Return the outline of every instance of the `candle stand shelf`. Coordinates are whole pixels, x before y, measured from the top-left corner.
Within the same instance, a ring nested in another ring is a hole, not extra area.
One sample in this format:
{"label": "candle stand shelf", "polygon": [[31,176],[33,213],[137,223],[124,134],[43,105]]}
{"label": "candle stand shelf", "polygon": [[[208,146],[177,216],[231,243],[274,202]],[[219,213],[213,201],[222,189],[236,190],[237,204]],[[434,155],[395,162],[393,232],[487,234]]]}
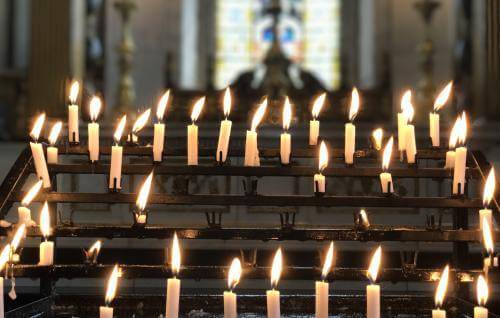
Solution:
{"label": "candle stand shelf", "polygon": [[[471,283],[482,271],[482,253],[470,254],[470,245],[481,243],[482,233],[471,222],[471,216],[484,206],[477,192],[491,166],[480,151],[469,151],[468,161],[466,196],[452,196],[447,190],[431,196],[404,194],[384,195],[371,191],[365,194],[337,195],[328,189],[323,197],[311,192],[293,194],[269,195],[254,191],[217,193],[195,193],[187,183],[185,193],[152,193],[147,204],[162,207],[154,213],[169,213],[169,207],[183,206],[194,207],[206,215],[206,226],[179,227],[151,224],[139,227],[128,224],[82,224],[73,221],[63,222],[56,215],[58,204],[92,203],[133,205],[138,195],[127,191],[110,192],[106,189],[93,193],[59,191],[57,181],[58,175],[108,175],[110,147],[101,147],[100,162],[89,163],[87,147],[79,145],[63,145],[59,147],[60,163],[48,165],[53,184],[51,191],[43,191],[35,197],[34,202],[49,202],[54,223],[51,241],[63,238],[126,239],[170,239],[176,233],[181,240],[266,241],[327,242],[331,241],[444,243],[451,259],[437,252],[393,251],[384,252],[384,265],[380,271],[380,280],[385,283],[408,282],[433,283],[446,262],[451,264],[450,281],[455,287],[446,304],[450,317],[464,317],[472,313]],[[119,248],[103,248],[97,264],[85,263],[81,247],[56,248],[55,266],[36,266],[37,248],[24,247],[20,262],[12,265],[15,278],[40,279],[40,299],[28,299],[22,307],[16,303],[6,317],[35,317],[34,312],[43,313],[43,317],[67,317],[56,313],[87,317],[95,316],[105,297],[59,293],[55,284],[60,279],[93,278],[105,279],[117,261],[123,270],[123,279],[165,279],[173,276],[170,267],[166,266],[162,254],[153,249],[132,249],[125,252]],[[292,149],[292,164],[285,166],[279,164],[280,149],[268,148],[259,150],[264,162],[261,167],[245,167],[237,163],[220,165],[206,163],[214,157],[215,149],[199,149],[200,165],[191,166],[167,160],[153,165],[151,146],[124,146],[124,158],[139,158],[139,162],[124,160],[122,171],[124,175],[148,175],[153,169],[156,176],[192,177],[196,176],[243,177],[265,183],[267,177],[310,178],[312,190],[313,175],[317,172],[317,149]],[[372,208],[436,210],[452,215],[452,225],[442,226],[434,211],[421,226],[393,225],[373,225],[365,229],[356,226],[331,224],[315,225],[296,224],[295,218],[299,207],[325,208],[324,214],[333,213],[328,208]],[[268,251],[234,250],[228,251],[212,250],[208,244],[203,250],[188,250],[189,262],[182,267],[180,277],[197,281],[207,279],[225,280],[228,272],[228,255],[243,255],[244,279],[268,280],[269,274]],[[390,171],[397,184],[400,179],[450,184],[453,174],[443,167],[446,149],[421,149],[417,155],[418,164],[414,166],[396,164]],[[344,149],[330,149],[330,167],[322,171],[327,179],[336,178],[373,179],[376,183],[381,172],[379,152],[369,149],[355,151],[355,165],[348,167],[343,164]],[[3,219],[24,196],[23,186],[34,171],[31,153],[28,147],[19,156],[0,187],[0,214]],[[382,288],[382,315],[388,317],[403,314],[428,316],[433,306],[432,294],[416,292],[385,293]],[[164,311],[164,296],[124,293],[115,299],[116,317],[129,317],[133,312],[138,317],[156,317]],[[287,265],[282,280],[317,280],[321,271],[316,253],[309,251],[285,252]],[[254,209],[272,208],[277,212],[276,221],[267,227],[237,227],[224,225],[228,206],[240,206]],[[183,315],[196,308],[215,314],[222,314],[221,290],[202,289],[182,292],[180,308]],[[364,252],[350,251],[341,254],[344,261],[333,269],[327,280],[367,282]],[[331,294],[330,303],[332,314],[355,316],[365,310],[364,293]],[[284,292],[281,302],[285,315],[314,314],[314,294],[306,292]],[[265,314],[265,297],[262,291],[242,291],[238,296],[238,310],[244,316],[250,313]],[[168,142],[163,157],[185,160],[186,149],[168,148]],[[491,268],[488,277],[491,285],[500,284],[499,268]],[[27,238],[42,238],[38,226],[27,229]],[[244,156],[243,150],[230,148],[228,157],[239,159]],[[8,237],[15,227],[0,228],[0,236]],[[492,205],[496,218],[499,206],[495,198]],[[500,242],[500,231],[493,231],[493,239]],[[499,305],[492,302],[491,312],[498,313]],[[79,162],[64,161],[65,157],[80,158]],[[391,161],[398,163],[396,155]]]}

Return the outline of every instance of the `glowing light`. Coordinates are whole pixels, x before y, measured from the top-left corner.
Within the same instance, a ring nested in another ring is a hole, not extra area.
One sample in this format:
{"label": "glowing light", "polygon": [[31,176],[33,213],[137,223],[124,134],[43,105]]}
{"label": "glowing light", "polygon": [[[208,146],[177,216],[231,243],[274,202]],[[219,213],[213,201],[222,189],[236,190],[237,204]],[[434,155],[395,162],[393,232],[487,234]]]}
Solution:
{"label": "glowing light", "polygon": [[62,122],[60,121],[58,122],[57,122],[53,125],[49,134],[48,140],[51,145],[55,145],[59,136],[60,132],[62,128]]}
{"label": "glowing light", "polygon": [[49,210],[48,203],[46,200],[42,208],[40,216],[40,229],[42,233],[42,235],[46,238],[51,235],[50,219],[50,215]]}
{"label": "glowing light", "polygon": [[463,112],[461,118],[461,124],[459,125],[458,134],[458,142],[461,144],[465,144],[466,139],[467,135],[467,121],[466,114],[467,113]]}
{"label": "glowing light", "polygon": [[281,248],[278,248],[273,259],[272,267],[271,272],[271,284],[273,288],[276,288],[278,284],[281,274],[283,261],[282,260],[282,253]]}
{"label": "glowing light", "polygon": [[22,239],[24,238],[26,229],[26,226],[23,222],[18,228],[11,242],[12,251],[14,254],[17,250]]}
{"label": "glowing light", "polygon": [[153,172],[151,172],[144,182],[139,192],[136,202],[137,207],[141,212],[145,209],[148,199],[149,196],[153,178]]}
{"label": "glowing light", "polygon": [[292,109],[290,101],[288,97],[286,97],[283,109],[283,119],[282,117],[283,123],[283,130],[288,130],[290,126],[292,115]]}
{"label": "glowing light", "polygon": [[78,98],[79,93],[80,89],[80,84],[77,80],[73,81],[70,88],[69,99],[69,100],[71,104],[75,104]]}
{"label": "glowing light", "polygon": [[460,116],[458,116],[454,124],[450,133],[449,142],[449,149],[453,149],[455,148],[458,141],[459,135],[460,126],[462,125],[462,121]]}
{"label": "glowing light", "polygon": [[360,104],[360,99],[358,91],[356,88],[353,88],[351,95],[351,101],[349,115],[349,120],[352,121],[354,120],[358,113]]}
{"label": "glowing light", "polygon": [[382,251],[381,246],[379,246],[374,253],[371,260],[367,273],[368,278],[369,278],[372,283],[376,282],[381,262]]}
{"label": "glowing light", "polygon": [[42,186],[43,182],[43,180],[38,180],[27,193],[22,200],[21,203],[24,206],[28,206],[36,196],[40,190]]}
{"label": "glowing light", "polygon": [[171,257],[171,269],[174,275],[174,276],[178,274],[180,270],[181,262],[181,257],[179,244],[177,235],[178,234],[174,233],[172,244]]}
{"label": "glowing light", "polygon": [[239,258],[234,258],[231,264],[228,274],[228,287],[230,290],[234,289],[239,282],[241,277],[242,271],[242,267]]}
{"label": "glowing light", "polygon": [[145,125],[146,125],[151,113],[151,109],[150,108],[146,110],[136,119],[136,120],[132,128],[132,133],[137,134],[139,131],[143,129]]}
{"label": "glowing light", "polygon": [[487,302],[489,294],[489,288],[486,280],[482,274],[478,278],[476,288],[477,297],[478,305],[481,306],[485,306]]}
{"label": "glowing light", "polygon": [[319,158],[318,169],[321,173],[328,165],[329,157],[328,150],[324,141],[322,141],[320,145]]}
{"label": "glowing light", "polygon": [[107,289],[105,297],[105,301],[106,305],[108,305],[112,302],[116,295],[118,279],[121,275],[118,265],[115,265],[111,274],[108,280]]}
{"label": "glowing light", "polygon": [[441,277],[439,281],[435,296],[435,303],[436,307],[440,308],[443,304],[447,289],[448,285],[449,273],[449,267],[447,264],[441,275]]}
{"label": "glowing light", "polygon": [[313,118],[316,119],[319,115],[320,112],[324,104],[326,97],[326,93],[323,93],[317,97],[316,98],[313,104],[312,113]]}
{"label": "glowing light", "polygon": [[121,119],[119,123],[113,136],[116,143],[119,143],[122,137],[123,132],[125,128],[127,117],[125,114]]}
{"label": "glowing light", "polygon": [[263,102],[260,105],[254,115],[251,125],[251,131],[255,132],[257,128],[264,116],[267,108],[268,102],[267,98],[266,97]]}
{"label": "glowing light", "polygon": [[323,266],[322,271],[322,279],[325,280],[328,275],[329,271],[330,272],[333,262],[334,243],[332,242],[331,242],[328,249]]}
{"label": "glowing light", "polygon": [[195,103],[192,110],[191,117],[193,123],[196,122],[202,110],[205,103],[205,97],[200,97]]}
{"label": "glowing light", "polygon": [[369,227],[370,225],[370,224],[366,211],[363,209],[361,209],[359,214],[360,216],[361,222],[364,226]]}
{"label": "glowing light", "polygon": [[407,121],[407,122],[411,122],[413,120],[414,112],[414,108],[411,99],[412,99],[412,95],[411,90],[407,90],[403,95],[402,99],[401,100],[401,108],[404,115]]}
{"label": "glowing light", "polygon": [[44,124],[46,116],[43,112],[42,114],[40,114],[36,120],[30,133],[31,138],[36,141],[37,141],[40,136],[40,134]]}
{"label": "glowing light", "polygon": [[90,111],[90,117],[91,121],[95,122],[97,119],[101,109],[102,103],[101,99],[97,96],[93,96],[90,102],[90,107],[89,105]]}
{"label": "glowing light", "polygon": [[373,129],[372,135],[374,142],[374,146],[376,150],[380,150],[382,148],[382,144],[383,136],[384,132],[382,128],[378,128],[374,130]]}
{"label": "glowing light", "polygon": [[164,117],[165,113],[166,110],[170,100],[170,89],[163,94],[158,103],[156,112],[156,116],[159,121],[162,121]]}
{"label": "glowing light", "polygon": [[3,249],[1,253],[0,254],[0,273],[5,267],[5,266],[9,260],[10,256],[10,252],[11,248],[10,244],[7,244]]}
{"label": "glowing light", "polygon": [[230,89],[228,86],[225,90],[223,102],[223,108],[224,114],[226,118],[229,117],[229,116],[231,109],[232,102]]}
{"label": "glowing light", "polygon": [[393,143],[393,136],[391,136],[385,147],[384,152],[383,150],[382,167],[383,170],[387,170],[389,167],[391,157],[392,153]]}
{"label": "glowing light", "polygon": [[451,93],[451,92],[453,85],[453,81],[450,81],[443,89],[439,94],[436,99],[434,103],[434,107],[433,107],[435,112],[439,111],[447,102]]}
{"label": "glowing light", "polygon": [[99,240],[98,240],[89,248],[88,253],[90,255],[98,255],[102,246],[102,242]]}
{"label": "glowing light", "polygon": [[489,205],[494,195],[495,189],[496,180],[495,175],[494,167],[492,167],[488,175],[483,192],[483,204],[485,207]]}
{"label": "glowing light", "polygon": [[491,255],[493,254],[494,250],[494,245],[490,225],[486,216],[483,216],[482,222],[483,224],[482,228],[483,240],[484,247],[487,252]]}

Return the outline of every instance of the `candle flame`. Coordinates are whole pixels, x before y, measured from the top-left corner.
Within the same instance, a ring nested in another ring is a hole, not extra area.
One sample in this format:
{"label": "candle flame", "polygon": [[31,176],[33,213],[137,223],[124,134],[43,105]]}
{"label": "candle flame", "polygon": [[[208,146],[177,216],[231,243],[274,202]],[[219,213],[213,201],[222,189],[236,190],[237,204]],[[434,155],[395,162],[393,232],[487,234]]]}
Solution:
{"label": "candle flame", "polygon": [[488,175],[483,192],[483,204],[486,208],[489,205],[494,195],[495,189],[496,180],[495,175],[494,167],[492,167]]}
{"label": "candle flame", "polygon": [[322,270],[322,279],[325,280],[328,275],[329,271],[330,272],[333,262],[334,243],[332,242],[331,242],[327,251],[325,259]]}
{"label": "candle flame", "polygon": [[483,242],[485,250],[491,255],[494,251],[494,246],[493,239],[491,231],[490,224],[487,219],[484,215],[482,221]]}
{"label": "candle flame", "polygon": [[75,104],[78,98],[79,93],[80,89],[80,84],[77,80],[73,81],[70,88],[69,99],[71,104]]}
{"label": "candle flame", "polygon": [[43,184],[43,180],[41,179],[35,183],[30,189],[24,197],[21,202],[22,205],[24,206],[28,206],[36,196],[41,188]]}
{"label": "candle flame", "polygon": [[62,128],[62,123],[60,120],[53,125],[49,134],[48,140],[51,145],[55,145],[59,136],[60,132]]}
{"label": "candle flame", "polygon": [[273,259],[272,267],[271,272],[271,284],[273,288],[276,288],[280,278],[282,269],[282,253],[281,248],[278,248]]}
{"label": "candle flame", "polygon": [[388,142],[387,142],[383,152],[382,164],[382,168],[383,170],[387,170],[389,167],[391,157],[392,153],[393,143],[393,136],[391,136]]}
{"label": "candle flame", "polygon": [[349,113],[349,121],[351,121],[352,122],[355,118],[356,117],[359,110],[360,103],[360,99],[359,94],[357,88],[353,88],[351,95],[351,101]]}
{"label": "candle flame", "polygon": [[26,229],[26,226],[23,222],[18,228],[11,242],[11,245],[13,253],[15,253],[18,248],[21,241],[24,238]]}
{"label": "candle flame", "polygon": [[119,143],[122,137],[123,132],[125,128],[127,117],[125,114],[120,120],[120,121],[113,136],[116,143]]}
{"label": "candle flame", "polygon": [[117,289],[118,278],[121,276],[121,272],[118,266],[119,265],[115,265],[111,274],[108,280],[107,289],[105,297],[105,301],[106,305],[108,305],[112,302],[115,297]]}
{"label": "candle flame", "polygon": [[151,111],[150,107],[149,109],[145,110],[136,120],[133,126],[132,131],[135,135],[136,134],[141,130],[142,130],[147,123],[148,120],[150,116]]}
{"label": "candle flame", "polygon": [[363,209],[361,209],[359,214],[361,223],[365,226],[368,227],[370,226],[370,224],[366,211]]}
{"label": "candle flame", "polygon": [[437,308],[441,307],[444,301],[444,300],[448,285],[449,273],[449,267],[447,264],[441,275],[435,295],[435,304]]}
{"label": "candle flame", "polygon": [[326,93],[323,93],[317,97],[316,98],[313,104],[312,113],[313,118],[316,119],[319,115],[320,112],[324,104],[326,97]]}
{"label": "candle flame", "polygon": [[461,116],[458,116],[454,124],[450,133],[449,142],[449,149],[453,149],[455,148],[458,141],[459,135],[460,126],[462,125],[462,121]]}
{"label": "candle flame", "polygon": [[288,97],[288,95],[285,100],[284,106],[283,109],[283,119],[282,117],[283,123],[283,128],[284,130],[288,130],[290,126],[292,115],[292,109],[290,101]]}
{"label": "candle flame", "polygon": [[324,141],[322,141],[320,145],[319,158],[318,169],[321,173],[328,165],[329,157],[328,150]]}
{"label": "candle flame", "polygon": [[225,90],[223,101],[223,108],[224,114],[226,118],[230,116],[229,115],[231,110],[232,101],[230,88],[228,86]]}
{"label": "candle flame", "polygon": [[102,244],[103,243],[99,240],[98,240],[89,248],[88,253],[90,255],[98,255],[100,251]]}
{"label": "candle flame", "polygon": [[178,274],[180,270],[181,262],[181,257],[179,244],[177,235],[178,234],[174,233],[172,244],[171,257],[171,269],[174,275],[174,276]]}
{"label": "candle flame", "polygon": [[381,246],[379,246],[373,254],[367,273],[368,278],[369,278],[372,283],[375,283],[378,275],[381,262],[382,250]]}
{"label": "candle flame", "polygon": [[90,117],[91,121],[95,122],[97,119],[101,109],[102,103],[101,99],[97,96],[93,96],[90,102],[90,107],[89,105],[90,111]]}
{"label": "candle flame", "polygon": [[251,125],[251,131],[255,132],[257,128],[265,114],[267,107],[268,103],[267,96],[262,103],[260,105],[254,115]]}
{"label": "candle flame", "polygon": [[151,172],[144,182],[139,192],[139,194],[136,201],[137,208],[141,211],[145,209],[148,199],[150,192],[151,187],[153,178],[153,172]]}
{"label": "candle flame", "polygon": [[466,114],[467,113],[463,112],[461,118],[461,124],[459,125],[458,134],[458,142],[462,144],[462,145],[465,144],[466,139],[467,135],[467,121]]}
{"label": "candle flame", "polygon": [[11,248],[10,244],[7,244],[3,249],[1,253],[0,254],[0,273],[5,267],[5,266],[9,260],[10,256],[10,252]]}
{"label": "candle flame", "polygon": [[485,306],[487,302],[489,294],[489,290],[487,282],[483,275],[479,275],[477,282],[476,289],[478,305],[481,306]]}
{"label": "candle flame", "polygon": [[435,112],[439,111],[447,102],[451,93],[451,92],[453,85],[453,81],[450,81],[443,89],[439,94],[436,99],[433,107]]}
{"label": "candle flame", "polygon": [[40,136],[41,131],[43,127],[46,116],[45,113],[41,113],[36,120],[30,133],[30,135],[36,142]]}
{"label": "candle flame", "polygon": [[156,115],[157,119],[161,122],[163,120],[165,112],[169,103],[170,99],[170,89],[163,94],[159,101],[157,106]]}
{"label": "candle flame", "polygon": [[191,117],[193,123],[196,122],[202,110],[205,103],[206,97],[200,97],[195,103],[192,110]]}
{"label": "candle flame", "polygon": [[373,129],[372,136],[374,140],[374,146],[376,150],[380,150],[382,148],[382,144],[383,136],[384,132],[382,128],[378,128],[374,130]]}
{"label": "candle flame", "polygon": [[239,258],[234,258],[231,264],[228,274],[228,287],[230,290],[234,289],[239,282],[241,277],[242,271],[242,266],[240,261]]}
{"label": "candle flame", "polygon": [[411,90],[407,90],[403,95],[402,99],[401,100],[401,107],[403,114],[405,117],[407,122],[411,122],[413,120],[414,112],[414,108],[412,102],[412,95]]}
{"label": "candle flame", "polygon": [[44,238],[46,238],[51,235],[50,219],[50,215],[49,210],[48,203],[46,200],[42,208],[40,216],[40,229]]}

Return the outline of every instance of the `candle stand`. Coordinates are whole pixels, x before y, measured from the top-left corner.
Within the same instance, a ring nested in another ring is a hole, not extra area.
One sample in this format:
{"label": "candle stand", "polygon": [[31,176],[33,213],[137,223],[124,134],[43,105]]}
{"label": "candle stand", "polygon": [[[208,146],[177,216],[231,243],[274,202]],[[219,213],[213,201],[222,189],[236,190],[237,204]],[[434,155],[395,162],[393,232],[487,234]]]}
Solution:
{"label": "candle stand", "polygon": [[[219,165],[213,160],[215,149],[199,148],[200,165],[190,166],[178,163],[185,159],[186,149],[171,149],[167,141],[164,158],[178,158],[177,164],[166,160],[153,164],[152,147],[124,146],[122,173],[126,175],[148,175],[153,169],[155,176],[202,176],[247,177],[246,189],[237,193],[210,194],[184,193],[151,193],[148,204],[162,206],[162,213],[168,213],[171,206],[199,206],[206,219],[206,227],[178,227],[150,224],[135,226],[132,217],[130,224],[93,225],[62,222],[53,216],[53,239],[57,243],[57,238],[134,239],[171,239],[175,231],[181,240],[268,241],[349,241],[450,243],[452,281],[455,285],[454,294],[449,296],[450,315],[458,317],[472,312],[471,280],[481,273],[481,266],[472,266],[476,258],[469,256],[469,245],[481,243],[482,233],[475,227],[469,227],[470,216],[484,206],[478,193],[469,188],[465,196],[437,193],[433,196],[405,195],[398,193],[388,196],[373,191],[365,195],[337,195],[328,190],[322,197],[313,194],[313,176],[316,172],[317,150],[310,148],[292,150],[292,164],[285,166],[279,164],[280,149],[268,148],[260,150],[263,166],[249,167],[233,163],[245,156],[241,149],[231,146],[228,156],[232,164]],[[64,311],[87,317],[95,315],[103,297],[67,295],[54,292],[54,285],[59,279],[92,278],[104,279],[116,262],[120,262],[124,280],[138,278],[165,279],[173,275],[157,250],[103,248],[103,258],[96,263],[86,261],[81,249],[75,248],[56,249],[55,266],[39,266],[30,258],[39,251],[34,248],[24,247],[22,261],[11,268],[15,277],[40,279],[40,297],[7,313],[7,317],[36,312]],[[297,207],[347,208],[384,208],[396,210],[401,208],[438,209],[453,216],[452,226],[442,227],[440,214],[437,225],[434,214],[427,216],[420,227],[373,225],[368,227],[328,224],[320,225],[296,225]],[[432,253],[387,251],[379,279],[384,282],[435,282],[445,260]],[[427,180],[438,183],[451,182],[453,173],[443,167],[446,149],[419,149],[417,156],[418,165],[409,167],[397,163],[390,170],[396,184],[401,179]],[[381,171],[378,152],[372,149],[355,151],[355,164],[347,168],[343,163],[344,149],[330,149],[330,166],[321,173],[327,178],[353,178],[378,180]],[[208,243],[204,250],[188,250],[190,262],[182,267],[180,277],[187,280],[226,279],[228,267],[226,250],[213,250]],[[55,181],[52,190],[39,193],[34,202],[48,201],[55,217],[57,203],[76,203],[135,204],[137,193],[101,191],[96,193],[60,192]],[[23,186],[34,169],[31,153],[27,148],[19,156],[0,187],[0,213],[2,220],[12,207],[24,197]],[[383,316],[402,314],[429,315],[433,306],[432,295],[409,292],[390,294],[382,293]],[[224,224],[225,213],[220,206],[273,207],[279,216],[269,227],[229,227]],[[140,295],[123,293],[115,301],[116,316],[156,317],[164,311],[165,295]],[[321,270],[313,252],[285,252],[287,265],[282,280],[316,280],[320,275]],[[110,147],[101,147],[99,163],[63,163],[49,165],[49,172],[54,181],[58,175],[108,175]],[[286,177],[311,178],[311,191],[303,194],[267,195],[256,191],[258,183],[266,182],[265,177]],[[341,264],[335,267],[327,278],[331,281],[359,281],[368,283],[363,253],[353,251],[343,254]],[[182,315],[194,308],[221,315],[222,311],[222,291],[202,290],[195,292],[182,292],[180,307]],[[242,250],[244,269],[243,279],[267,279],[270,271],[269,264],[261,260],[270,252]],[[314,298],[313,291],[282,295],[282,307],[286,314],[314,314]],[[469,151],[466,176],[468,188],[482,185],[490,165],[480,151]],[[363,313],[365,306],[364,293],[347,295],[330,295],[331,314]],[[239,293],[238,312],[265,314],[264,284],[261,293]],[[59,149],[60,158],[67,156],[87,158],[88,151],[85,145],[61,145]],[[490,284],[499,284],[499,269],[492,268],[488,276]],[[27,237],[42,237],[38,227],[27,228]],[[135,163],[126,157],[141,157],[143,163]],[[0,235],[7,236],[11,228],[0,228]],[[500,232],[494,231],[493,239],[500,242]],[[400,161],[395,155],[393,163]],[[497,200],[493,209],[498,210]],[[478,263],[483,259],[477,255]],[[293,161],[300,158],[300,164]]]}

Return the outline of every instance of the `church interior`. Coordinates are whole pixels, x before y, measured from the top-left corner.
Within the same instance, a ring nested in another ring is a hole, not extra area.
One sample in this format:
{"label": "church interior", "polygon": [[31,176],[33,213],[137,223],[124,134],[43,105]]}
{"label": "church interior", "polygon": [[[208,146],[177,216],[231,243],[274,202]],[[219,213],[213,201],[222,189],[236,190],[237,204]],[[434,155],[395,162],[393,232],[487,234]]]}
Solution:
{"label": "church interior", "polygon": [[499,191],[495,191],[495,166],[500,160],[500,27],[500,0],[4,0],[0,0],[0,283],[0,318],[29,317],[193,317],[368,317],[500,317]]}

